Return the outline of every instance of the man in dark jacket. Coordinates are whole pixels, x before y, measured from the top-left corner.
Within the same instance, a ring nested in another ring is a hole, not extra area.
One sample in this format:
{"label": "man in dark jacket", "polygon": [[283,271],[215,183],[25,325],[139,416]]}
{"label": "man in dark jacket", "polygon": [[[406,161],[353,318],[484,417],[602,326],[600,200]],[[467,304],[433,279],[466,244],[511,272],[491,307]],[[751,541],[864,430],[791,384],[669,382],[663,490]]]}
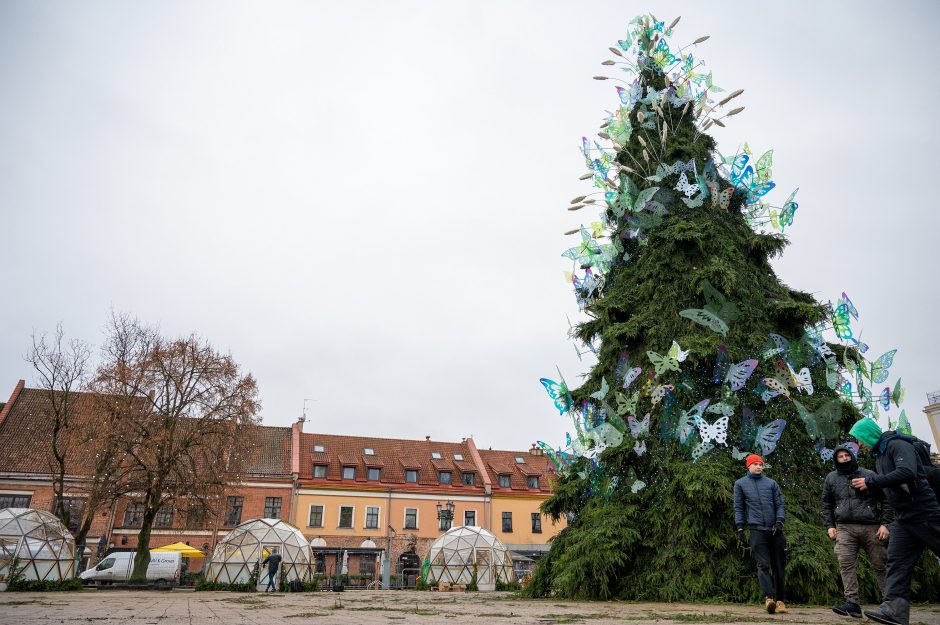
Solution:
{"label": "man in dark jacket", "polygon": [[871,471],[859,467],[852,447],[841,445],[835,448],[833,460],[836,468],[825,477],[822,495],[822,519],[828,531],[829,538],[836,541],[834,550],[839,562],[844,589],[845,603],[831,609],[839,615],[861,618],[862,612],[859,603],[859,591],[856,571],[859,548],[863,548],[876,575],[880,592],[884,595],[886,551],[884,542],[890,534],[887,526],[893,518],[893,512],[889,505],[881,506],[869,492],[852,488],[851,483],[852,478],[864,478],[876,475]]}
{"label": "man in dark jacket", "polygon": [[271,553],[261,561],[261,566],[268,565],[268,584],[264,592],[273,592],[277,589],[275,582],[282,557],[278,552],[277,548],[273,548]]}
{"label": "man in dark jacket", "polygon": [[913,445],[895,432],[883,432],[876,422],[869,418],[862,418],[849,431],[861,444],[871,449],[876,459],[877,475],[852,479],[852,486],[861,490],[870,490],[873,495],[885,498],[895,511],[896,517],[891,526],[891,539],[888,546],[886,578],[883,602],[877,611],[865,611],[866,616],[872,620],[889,625],[909,625],[910,589],[913,570],[925,547],[930,548],[940,558],[940,504],[927,479],[925,470]]}
{"label": "man in dark jacket", "polygon": [[735,523],[738,539],[744,544],[744,529],[747,528],[750,548],[757,564],[758,582],[764,597],[764,604],[768,613],[788,613],[784,600],[785,588],[784,572],[786,560],[783,527],[785,518],[784,501],[779,485],[773,480],[763,475],[764,464],[760,456],[751,453],[745,461],[749,473],[735,482],[733,491],[734,497]]}

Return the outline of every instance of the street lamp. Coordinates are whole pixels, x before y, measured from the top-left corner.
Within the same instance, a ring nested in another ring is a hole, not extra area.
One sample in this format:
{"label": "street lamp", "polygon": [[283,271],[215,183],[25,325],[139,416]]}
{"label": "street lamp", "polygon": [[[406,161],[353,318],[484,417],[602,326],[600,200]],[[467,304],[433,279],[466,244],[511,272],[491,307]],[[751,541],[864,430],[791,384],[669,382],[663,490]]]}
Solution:
{"label": "street lamp", "polygon": [[439,520],[440,526],[439,524],[440,530],[445,531],[451,528],[454,516],[455,505],[452,501],[448,500],[443,506],[439,500],[436,505],[437,511],[437,517]]}

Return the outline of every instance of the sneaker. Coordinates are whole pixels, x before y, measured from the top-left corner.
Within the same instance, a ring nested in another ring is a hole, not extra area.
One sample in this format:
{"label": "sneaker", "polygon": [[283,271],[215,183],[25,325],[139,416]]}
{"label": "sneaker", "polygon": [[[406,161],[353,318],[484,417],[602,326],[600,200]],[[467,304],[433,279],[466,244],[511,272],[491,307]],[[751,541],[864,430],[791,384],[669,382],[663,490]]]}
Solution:
{"label": "sneaker", "polygon": [[870,611],[865,611],[864,613],[867,618],[878,623],[881,623],[885,625],[906,625],[889,613],[885,612],[880,608],[878,610]]}
{"label": "sneaker", "polygon": [[776,613],[783,614],[788,613],[788,610],[785,604],[782,600],[777,600],[776,603]]}
{"label": "sneaker", "polygon": [[777,603],[773,599],[769,597],[765,597],[765,603],[764,603],[766,611],[770,614],[774,614],[777,608]]}
{"label": "sneaker", "polygon": [[837,614],[843,616],[849,616],[855,618],[862,618],[862,612],[859,605],[855,603],[847,601],[844,604],[832,607],[832,611]]}

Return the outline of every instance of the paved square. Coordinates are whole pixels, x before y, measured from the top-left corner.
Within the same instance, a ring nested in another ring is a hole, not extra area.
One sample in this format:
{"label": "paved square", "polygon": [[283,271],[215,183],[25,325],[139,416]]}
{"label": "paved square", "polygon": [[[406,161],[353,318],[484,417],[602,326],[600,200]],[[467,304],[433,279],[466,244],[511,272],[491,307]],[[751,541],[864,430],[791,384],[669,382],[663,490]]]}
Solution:
{"label": "paved square", "polygon": [[[0,593],[0,625],[73,624],[115,625],[119,623],[146,625],[258,625],[276,623],[299,625],[306,623],[368,625],[400,622],[427,625],[466,623],[495,623],[499,625],[550,625],[566,623],[588,623],[592,625],[699,623],[763,623],[844,624],[855,621],[834,615],[828,608],[794,607],[788,615],[766,615],[758,606],[604,602],[577,602],[554,600],[522,600],[509,593],[443,593],[387,591],[361,591],[341,593],[245,594],[215,592],[98,591],[68,593]],[[914,607],[911,624],[940,625],[940,605]]]}

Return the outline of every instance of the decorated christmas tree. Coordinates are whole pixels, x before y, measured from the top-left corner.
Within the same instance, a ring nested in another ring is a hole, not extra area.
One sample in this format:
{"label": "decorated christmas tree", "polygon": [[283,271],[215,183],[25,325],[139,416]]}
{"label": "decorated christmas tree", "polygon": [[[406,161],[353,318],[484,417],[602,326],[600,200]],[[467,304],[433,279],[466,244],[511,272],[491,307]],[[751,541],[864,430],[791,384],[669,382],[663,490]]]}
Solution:
{"label": "decorated christmas tree", "polygon": [[[788,243],[782,233],[795,222],[795,190],[774,206],[773,152],[752,153],[746,144],[722,153],[707,130],[728,123],[744,108],[738,104],[742,91],[723,91],[693,53],[706,36],[678,48],[672,40],[673,28],[651,15],[635,18],[607,65],[624,73],[596,79],[616,81],[619,101],[594,140],[582,139],[582,149],[594,192],[572,200],[571,211],[601,210],[597,220],[572,232],[580,241],[562,255],[573,262],[570,280],[585,319],[570,331],[579,352],[593,352],[598,361],[579,388],[570,390],[563,377],[541,380],[560,413],[571,415],[575,428],[563,447],[541,443],[561,475],[543,510],[554,517],[568,516],[569,526],[556,537],[526,591],[533,596],[667,600],[750,600],[758,597],[753,561],[733,537],[732,484],[745,473],[742,460],[748,452],[764,455],[768,474],[780,483],[787,503],[788,589],[795,600],[822,602],[840,597],[838,566],[818,513],[822,479],[832,468],[832,448],[847,439],[847,430],[862,414],[889,424],[904,399],[900,381],[877,394],[871,390],[887,381],[896,349],[872,359],[852,328],[859,314],[846,294],[827,304],[780,282],[769,263]],[[921,599],[940,599],[940,568],[925,559],[916,591]],[[862,593],[874,601],[877,588],[870,570],[862,569]]]}

